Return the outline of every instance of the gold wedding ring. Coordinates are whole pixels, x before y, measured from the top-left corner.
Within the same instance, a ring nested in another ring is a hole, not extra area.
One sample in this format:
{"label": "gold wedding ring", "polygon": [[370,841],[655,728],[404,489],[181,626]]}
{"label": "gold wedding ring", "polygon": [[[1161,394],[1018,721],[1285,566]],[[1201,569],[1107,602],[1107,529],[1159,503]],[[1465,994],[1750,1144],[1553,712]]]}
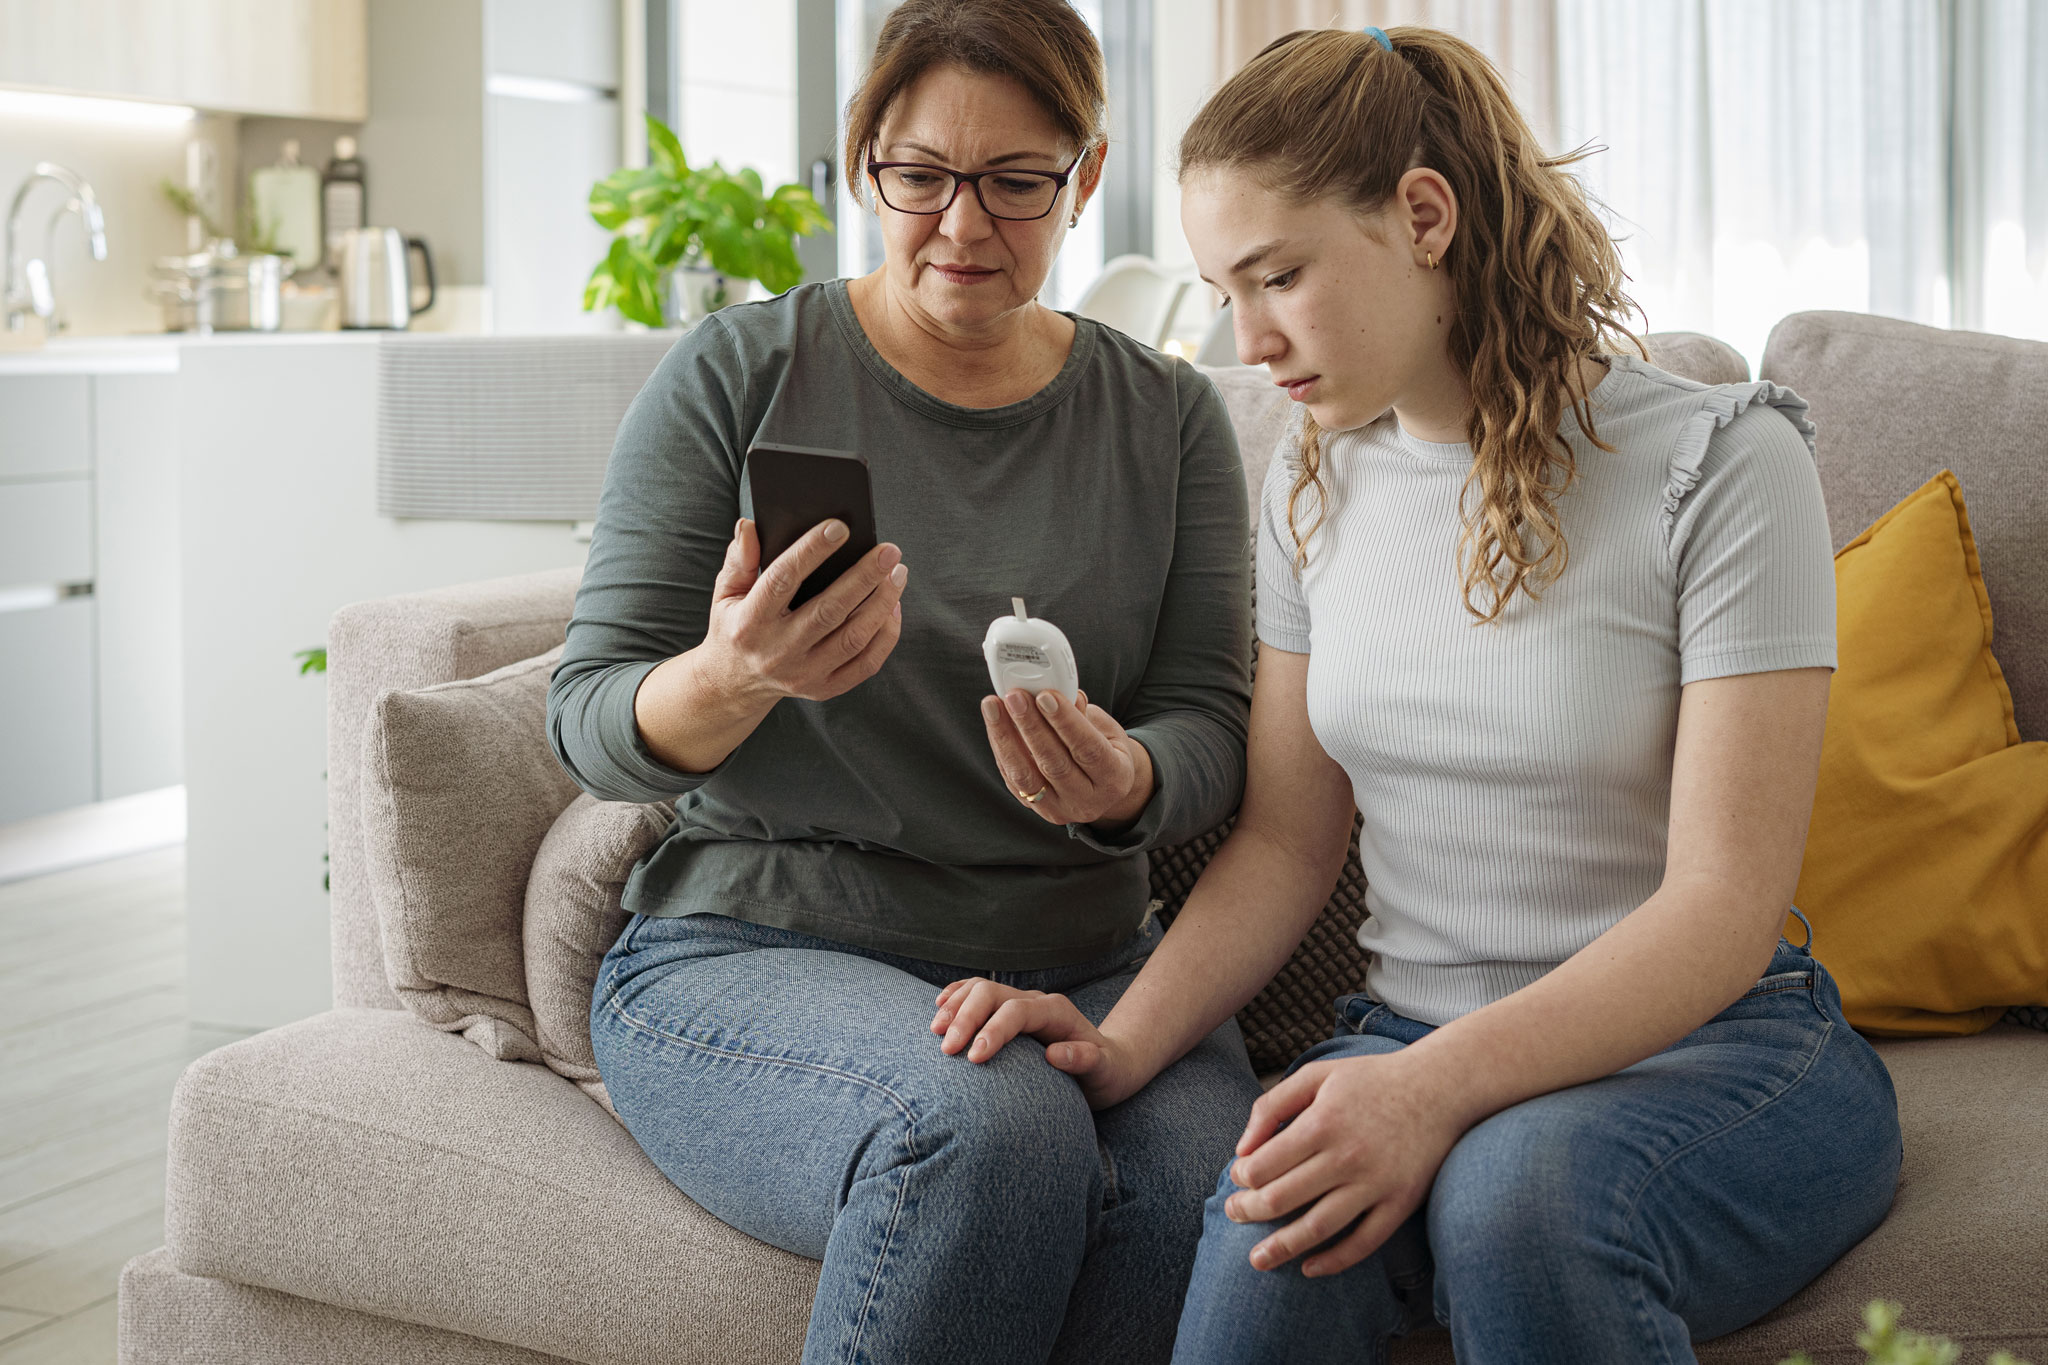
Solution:
{"label": "gold wedding ring", "polygon": [[1028,795],[1019,790],[1017,794],[1028,804],[1035,804],[1045,795],[1049,788],[1049,784],[1041,787],[1037,793]]}

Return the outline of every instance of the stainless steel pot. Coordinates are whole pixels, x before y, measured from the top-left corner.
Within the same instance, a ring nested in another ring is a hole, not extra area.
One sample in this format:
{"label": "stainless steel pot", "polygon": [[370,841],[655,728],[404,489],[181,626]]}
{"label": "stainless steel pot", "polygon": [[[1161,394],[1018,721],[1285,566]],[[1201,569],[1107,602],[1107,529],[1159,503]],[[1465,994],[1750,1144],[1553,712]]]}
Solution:
{"label": "stainless steel pot", "polygon": [[[418,238],[407,238],[393,228],[362,227],[348,230],[339,237],[336,266],[339,278],[342,328],[347,329],[405,329],[414,315],[433,306],[436,290],[432,260],[426,244]],[[410,264],[413,252],[417,253],[425,294],[420,300]]]}
{"label": "stainless steel pot", "polygon": [[265,253],[236,255],[229,246],[188,256],[159,258],[151,292],[164,311],[165,330],[202,332],[251,330],[277,331],[283,322],[282,284],[292,274],[292,264],[287,257]]}

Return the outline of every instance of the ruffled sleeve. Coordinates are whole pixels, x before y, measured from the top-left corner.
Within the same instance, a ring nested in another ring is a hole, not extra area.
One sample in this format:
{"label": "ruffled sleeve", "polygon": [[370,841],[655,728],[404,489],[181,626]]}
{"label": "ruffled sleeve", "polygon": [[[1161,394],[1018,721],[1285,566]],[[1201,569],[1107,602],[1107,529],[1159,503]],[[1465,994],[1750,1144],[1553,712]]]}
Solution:
{"label": "ruffled sleeve", "polygon": [[1662,530],[1674,572],[1681,684],[1714,677],[1836,664],[1834,581],[1830,533],[1814,455],[1815,430],[1805,401],[1792,391],[1767,381],[1711,386],[1674,381],[1694,391],[1695,408],[1683,417],[1672,447],[1662,509]]}
{"label": "ruffled sleeve", "polygon": [[1815,427],[1808,418],[1809,404],[1791,390],[1764,380],[1746,383],[1700,387],[1701,400],[1697,411],[1684,423],[1672,453],[1663,506],[1663,529],[1669,542],[1686,496],[1697,486],[1713,435],[1754,404],[1761,403],[1783,414],[1803,440],[1809,459],[1815,454]]}

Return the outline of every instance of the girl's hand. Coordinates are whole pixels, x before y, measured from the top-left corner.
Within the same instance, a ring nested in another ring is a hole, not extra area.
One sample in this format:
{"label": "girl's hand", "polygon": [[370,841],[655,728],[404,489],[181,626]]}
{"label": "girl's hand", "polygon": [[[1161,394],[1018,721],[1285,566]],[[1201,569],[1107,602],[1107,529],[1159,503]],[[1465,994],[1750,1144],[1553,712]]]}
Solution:
{"label": "girl's hand", "polygon": [[1266,1222],[1306,1210],[1254,1247],[1250,1259],[1255,1268],[1270,1271],[1331,1241],[1357,1222],[1348,1235],[1303,1262],[1304,1276],[1337,1274],[1370,1256],[1426,1198],[1440,1166],[1465,1130],[1442,1094],[1402,1052],[1313,1063],[1287,1078],[1256,1102],[1230,1175],[1241,1188],[1226,1202],[1226,1213],[1236,1222]]}
{"label": "girl's hand", "polygon": [[1154,778],[1149,753],[1102,708],[1089,704],[1085,692],[1078,693],[1078,706],[1050,688],[1033,695],[1015,688],[1006,697],[986,696],[980,704],[991,747],[1004,780],[1014,794],[1048,823],[1124,826],[1134,822],[1151,798]]}
{"label": "girl's hand", "polygon": [[941,1051],[951,1056],[965,1050],[968,1061],[985,1064],[1016,1036],[1029,1036],[1046,1045],[1047,1062],[1077,1079],[1092,1109],[1105,1109],[1129,1097],[1149,1079],[1126,1047],[1099,1030],[1065,995],[1019,990],[980,977],[953,981],[939,995],[931,1032],[943,1035]]}

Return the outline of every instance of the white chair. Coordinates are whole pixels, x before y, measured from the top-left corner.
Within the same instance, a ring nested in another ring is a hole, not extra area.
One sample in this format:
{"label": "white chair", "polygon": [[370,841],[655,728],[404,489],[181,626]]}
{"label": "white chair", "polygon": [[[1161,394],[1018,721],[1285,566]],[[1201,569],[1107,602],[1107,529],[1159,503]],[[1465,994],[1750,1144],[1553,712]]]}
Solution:
{"label": "white chair", "polygon": [[1237,351],[1231,310],[1227,302],[1211,317],[1193,358],[1195,363],[1207,366],[1231,366],[1241,364]]}
{"label": "white chair", "polygon": [[1150,346],[1162,348],[1177,309],[1191,282],[1184,275],[1165,269],[1146,255],[1128,254],[1109,260],[1073,310],[1117,329]]}

